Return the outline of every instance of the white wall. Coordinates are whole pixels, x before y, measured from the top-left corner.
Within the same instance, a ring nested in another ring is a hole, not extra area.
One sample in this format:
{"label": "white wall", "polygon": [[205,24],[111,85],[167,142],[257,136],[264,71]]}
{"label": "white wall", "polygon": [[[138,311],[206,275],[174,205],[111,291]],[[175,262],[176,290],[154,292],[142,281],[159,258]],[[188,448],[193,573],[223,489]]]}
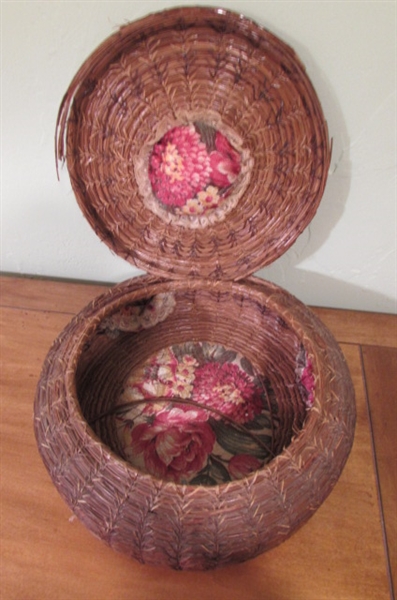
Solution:
{"label": "white wall", "polygon": [[59,104],[71,79],[85,58],[120,25],[154,11],[180,4],[218,5],[243,13],[269,29],[293,46],[305,64],[320,98],[335,143],[328,184],[321,206],[312,223],[289,251],[272,266],[262,270],[260,274],[287,288],[308,304],[390,312],[396,310],[396,17],[396,1],[272,1],[252,0],[178,1],[156,0],[62,2],[61,1],[2,2],[2,270],[8,272],[114,282],[126,279],[139,272],[114,255],[96,237],[80,213],[70,188],[66,169],[58,183],[53,153],[55,123]]}

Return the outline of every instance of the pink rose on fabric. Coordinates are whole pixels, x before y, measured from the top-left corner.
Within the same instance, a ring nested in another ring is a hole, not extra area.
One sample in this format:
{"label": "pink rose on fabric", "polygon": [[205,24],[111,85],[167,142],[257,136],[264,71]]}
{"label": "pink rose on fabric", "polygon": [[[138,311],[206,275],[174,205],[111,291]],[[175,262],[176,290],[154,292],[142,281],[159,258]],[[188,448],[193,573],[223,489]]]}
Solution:
{"label": "pink rose on fabric", "polygon": [[314,390],[315,384],[313,372],[313,367],[310,358],[307,358],[306,364],[302,372],[301,378],[301,382],[307,392],[307,397],[306,402],[307,406],[311,407],[314,401]]}
{"label": "pink rose on fabric", "polygon": [[207,422],[203,411],[184,409],[178,407],[158,413],[152,422],[139,424],[131,431],[131,448],[136,459],[135,464],[154,476],[177,483],[187,483],[190,479],[204,468],[215,443],[215,433]]}
{"label": "pink rose on fabric", "polygon": [[[214,409],[231,418],[238,423],[242,423],[250,421],[262,411],[262,405],[261,392],[245,372],[233,363],[208,362],[197,368],[193,389],[192,399],[204,405]],[[221,415],[208,411],[212,417],[219,420]]]}
{"label": "pink rose on fabric", "polygon": [[235,181],[241,170],[240,157],[239,153],[233,148],[225,136],[219,132],[217,132],[215,138],[215,145],[216,149],[210,153],[211,178],[211,182],[219,188],[224,188],[229,186]]}
{"label": "pink rose on fabric", "polygon": [[193,125],[176,127],[167,132],[163,137],[154,147],[149,162],[149,177],[154,194],[164,204],[175,207],[183,207],[188,200],[194,198],[196,194],[205,188],[209,182],[210,170],[210,160],[206,146],[201,140],[200,136]]}
{"label": "pink rose on fabric", "polygon": [[241,479],[247,476],[258,469],[262,466],[262,462],[257,458],[251,455],[237,454],[230,459],[228,467],[229,473],[232,479]]}

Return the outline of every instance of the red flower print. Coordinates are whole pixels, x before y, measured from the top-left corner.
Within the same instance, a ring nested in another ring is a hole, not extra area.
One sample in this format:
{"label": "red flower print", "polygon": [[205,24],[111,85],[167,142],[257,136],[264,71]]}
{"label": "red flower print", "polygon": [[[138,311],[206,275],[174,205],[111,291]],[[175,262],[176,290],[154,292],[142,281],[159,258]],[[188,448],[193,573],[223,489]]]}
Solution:
{"label": "red flower print", "polygon": [[209,455],[212,451],[215,443],[215,436],[214,432],[206,420],[203,411],[197,411],[189,409],[184,410],[180,407],[158,413],[152,422],[139,424],[131,431],[131,447],[134,457],[134,463],[150,474],[163,479],[177,483],[188,483],[207,463]]}
{"label": "red flower print", "polygon": [[[260,391],[250,379],[248,375],[244,372],[234,363],[209,362],[196,369],[196,375],[194,383],[192,399],[218,411],[231,418],[238,423],[250,422],[263,409]],[[210,411],[211,416],[216,419],[221,419],[220,415]]]}
{"label": "red flower print", "polygon": [[231,458],[228,465],[228,469],[230,476],[234,479],[241,479],[247,476],[258,469],[262,466],[262,462],[257,458],[251,455],[237,454]]}
{"label": "red flower print", "polygon": [[240,159],[240,155],[231,145],[224,135],[217,131],[215,138],[215,144],[216,150],[210,153],[210,160],[211,172],[210,174],[211,182],[219,188],[224,188],[229,186],[235,181],[241,170]]}
{"label": "red flower print", "polygon": [[166,205],[177,207],[184,206],[187,201],[195,197],[197,193],[205,188],[209,182],[210,168],[210,160],[206,146],[201,140],[199,135],[193,125],[176,127],[167,132],[159,142],[154,146],[149,163],[149,177],[153,191],[157,198]]}

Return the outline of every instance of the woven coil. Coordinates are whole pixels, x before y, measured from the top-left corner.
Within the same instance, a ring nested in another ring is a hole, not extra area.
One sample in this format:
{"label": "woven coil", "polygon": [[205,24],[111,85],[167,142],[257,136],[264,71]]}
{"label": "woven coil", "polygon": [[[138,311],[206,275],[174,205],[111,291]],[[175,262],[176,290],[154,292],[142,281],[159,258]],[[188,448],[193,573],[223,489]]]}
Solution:
{"label": "woven coil", "polygon": [[[66,160],[75,194],[86,217],[98,235],[116,253],[146,271],[171,278],[188,276],[221,279],[239,279],[272,262],[288,248],[313,218],[325,186],[330,157],[327,129],[320,104],[303,66],[291,48],[270,33],[243,17],[227,11],[204,8],[183,8],[155,14],[125,26],[101,45],[82,66],[66,93],[59,115],[57,131],[57,158]],[[215,210],[211,215],[177,218],[159,205],[153,197],[148,174],[148,158],[155,144],[172,128],[191,124],[200,121],[219,130],[241,154],[241,175],[223,209]]]}
{"label": "woven coil", "polygon": [[[35,397],[35,432],[40,454],[58,491],[82,522],[111,547],[145,563],[180,569],[208,569],[246,560],[284,541],[312,515],[334,487],[350,452],[354,434],[355,410],[353,386],[342,354],[331,334],[309,309],[283,289],[248,275],[283,254],[314,216],[325,185],[330,156],[327,128],[317,96],[296,54],[272,34],[243,17],[222,9],[183,8],[152,15],[126,26],[102,44],[82,66],[65,95],[57,120],[56,159],[65,160],[79,205],[95,231],[117,254],[151,273],[116,286],[80,312],[54,342],[45,362]],[[208,373],[216,374],[212,396],[194,394]],[[166,388],[169,364],[179,388]],[[128,433],[130,445],[127,453],[120,431]],[[155,363],[163,352],[173,363]],[[147,384],[152,392],[139,395]],[[163,430],[166,413],[170,429]],[[229,386],[233,374],[236,388]]]}

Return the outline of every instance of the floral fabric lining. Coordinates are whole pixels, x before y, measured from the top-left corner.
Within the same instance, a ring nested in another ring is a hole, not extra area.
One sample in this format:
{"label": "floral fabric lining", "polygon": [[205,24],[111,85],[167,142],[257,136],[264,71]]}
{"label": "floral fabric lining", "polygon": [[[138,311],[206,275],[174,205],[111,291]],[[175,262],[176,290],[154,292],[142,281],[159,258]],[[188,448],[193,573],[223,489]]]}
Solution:
{"label": "floral fabric lining", "polygon": [[110,337],[116,337],[121,332],[135,332],[150,328],[167,319],[172,313],[176,305],[175,299],[173,293],[161,293],[149,298],[123,306],[110,316],[103,320],[101,324],[101,331],[105,331]]}
{"label": "floral fabric lining", "polygon": [[137,468],[161,479],[181,484],[213,485],[242,478],[266,464],[273,457],[272,450],[273,428],[277,426],[268,401],[268,392],[262,379],[255,372],[249,361],[239,354],[220,345],[203,342],[177,345],[162,350],[146,361],[144,365],[129,376],[119,404],[129,408],[117,415],[118,438],[124,457]]}
{"label": "floral fabric lining", "polygon": [[170,130],[155,144],[149,159],[149,178],[153,192],[158,201],[174,214],[181,215],[203,215],[209,211],[217,208],[230,193],[231,187],[236,180],[241,170],[241,157],[223,134],[212,127],[202,123],[197,122],[189,125],[177,126]]}
{"label": "floral fabric lining", "polygon": [[308,355],[303,346],[302,346],[297,358],[297,368],[296,372],[297,380],[303,400],[308,410],[313,406],[314,401],[315,383],[312,360]]}

